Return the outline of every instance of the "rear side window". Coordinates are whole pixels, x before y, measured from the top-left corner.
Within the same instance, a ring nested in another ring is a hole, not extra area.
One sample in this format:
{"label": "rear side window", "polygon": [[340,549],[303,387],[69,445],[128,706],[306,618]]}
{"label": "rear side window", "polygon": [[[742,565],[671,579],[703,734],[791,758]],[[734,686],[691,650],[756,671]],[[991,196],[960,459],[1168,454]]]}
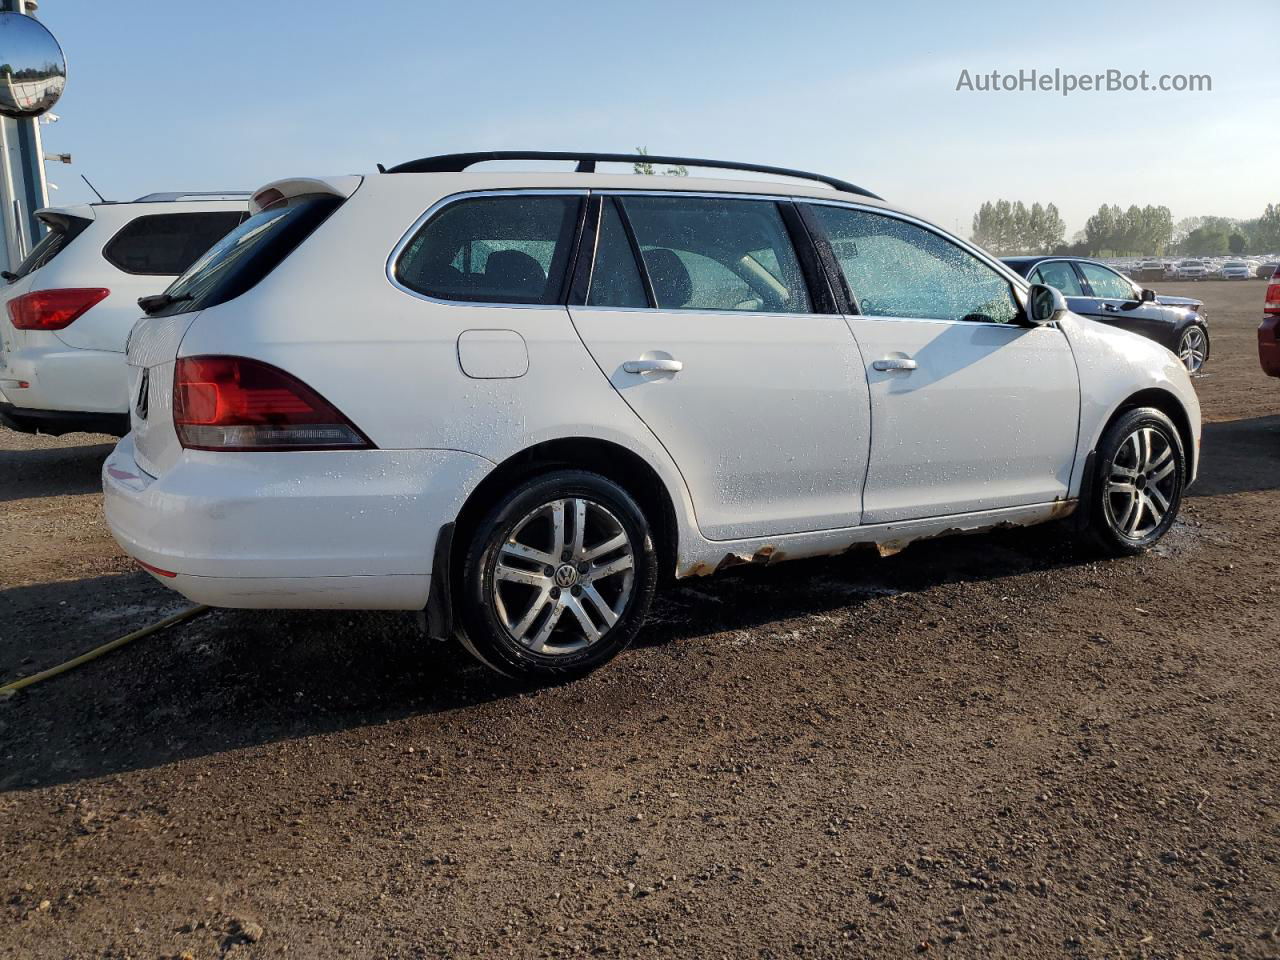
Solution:
{"label": "rear side window", "polygon": [[202,254],[237,225],[245,216],[240,211],[143,215],[133,220],[118,232],[103,249],[103,256],[123,272],[142,275],[177,276],[185,271]]}
{"label": "rear side window", "polygon": [[407,289],[441,300],[520,304],[551,304],[559,302],[574,239],[582,198],[565,195],[511,195],[467,198],[448,205],[428,221],[408,243],[395,265],[395,276]]}
{"label": "rear side window", "polygon": [[90,219],[68,216],[60,216],[56,219],[47,222],[48,231],[22,262],[15,272],[17,278],[24,277],[50,262],[92,223]]}
{"label": "rear side window", "polygon": [[162,316],[196,311],[228,301],[246,292],[271,272],[344,202],[340,198],[325,194],[312,194],[293,197],[250,217],[204,252],[165,292],[169,303],[151,312],[151,316]]}
{"label": "rear side window", "polygon": [[810,301],[799,263],[778,207],[773,201],[667,196],[628,196],[619,200],[641,251],[658,309],[761,311],[799,313],[810,312]]}
{"label": "rear side window", "polygon": [[631,243],[620,218],[615,199],[606,197],[603,204],[597,246],[591,274],[587,306],[642,308],[650,306]]}
{"label": "rear side window", "polygon": [[825,232],[862,316],[957,320],[1012,324],[1022,312],[1008,281],[1001,274],[969,252],[934,232],[896,218],[854,209],[815,204],[809,208]]}

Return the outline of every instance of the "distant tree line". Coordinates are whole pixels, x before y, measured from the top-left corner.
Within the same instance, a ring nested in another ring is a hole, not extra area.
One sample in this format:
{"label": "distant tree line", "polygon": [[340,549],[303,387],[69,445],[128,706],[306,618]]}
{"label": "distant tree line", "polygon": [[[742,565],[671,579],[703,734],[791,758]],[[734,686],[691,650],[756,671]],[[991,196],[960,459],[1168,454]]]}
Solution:
{"label": "distant tree line", "polygon": [[1033,204],[1029,209],[1023,202],[985,201],[973,218],[972,240],[1000,256],[1049,253],[1084,256],[1181,255],[1199,256],[1280,252],[1280,204],[1268,204],[1262,215],[1250,221],[1213,216],[1187,218],[1174,224],[1169,207],[1101,205],[1069,243],[1064,242],[1064,226],[1055,204]]}
{"label": "distant tree line", "polygon": [[1000,200],[984,202],[973,218],[973,241],[1000,255],[1049,253],[1062,244],[1065,230],[1065,226],[1057,207],[1052,203],[1045,205],[1035,201],[1029,208],[1023,201]]}

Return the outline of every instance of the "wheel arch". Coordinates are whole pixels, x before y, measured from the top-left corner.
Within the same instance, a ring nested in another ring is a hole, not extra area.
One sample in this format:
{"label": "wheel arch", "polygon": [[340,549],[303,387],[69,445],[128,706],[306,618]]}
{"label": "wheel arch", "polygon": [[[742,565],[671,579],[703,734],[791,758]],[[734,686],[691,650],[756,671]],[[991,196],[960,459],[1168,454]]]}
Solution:
{"label": "wheel arch", "polygon": [[1179,434],[1188,462],[1188,477],[1194,476],[1196,469],[1197,450],[1190,418],[1184,406],[1174,393],[1159,387],[1152,387],[1134,393],[1123,401],[1106,421],[1094,442],[1095,449],[1100,438],[1120,416],[1133,409],[1144,407],[1151,407],[1161,411],[1173,422]]}
{"label": "wheel arch", "polygon": [[460,566],[468,544],[477,526],[505,492],[534,477],[558,469],[580,469],[600,474],[626,490],[639,504],[650,524],[663,577],[673,577],[678,553],[679,526],[671,493],[654,467],[636,452],[610,440],[590,437],[569,437],[544,441],[524,449],[501,462],[485,476],[468,497],[456,517],[449,550],[450,582],[460,583]]}

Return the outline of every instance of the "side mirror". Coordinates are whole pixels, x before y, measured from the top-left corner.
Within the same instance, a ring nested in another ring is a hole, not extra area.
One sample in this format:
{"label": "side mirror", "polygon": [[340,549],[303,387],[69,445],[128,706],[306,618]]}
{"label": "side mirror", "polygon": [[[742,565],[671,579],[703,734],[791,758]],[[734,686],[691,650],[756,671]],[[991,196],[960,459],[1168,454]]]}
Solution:
{"label": "side mirror", "polygon": [[1057,288],[1037,283],[1031,286],[1029,291],[1027,315],[1030,322],[1035,325],[1042,325],[1054,322],[1062,318],[1068,311],[1066,300]]}
{"label": "side mirror", "polygon": [[1141,302],[1147,303],[1156,301],[1157,295],[1155,291],[1145,287],[1141,292],[1140,298]]}

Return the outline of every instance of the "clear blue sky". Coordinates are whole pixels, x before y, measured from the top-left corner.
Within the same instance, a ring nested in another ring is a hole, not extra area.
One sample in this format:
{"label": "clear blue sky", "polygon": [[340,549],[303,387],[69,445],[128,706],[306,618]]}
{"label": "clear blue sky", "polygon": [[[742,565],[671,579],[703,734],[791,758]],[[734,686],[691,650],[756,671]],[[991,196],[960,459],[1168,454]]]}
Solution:
{"label": "clear blue sky", "polygon": [[[61,41],[70,63],[67,91],[55,110],[61,122],[44,128],[46,151],[71,152],[75,165],[49,164],[55,205],[91,199],[78,174],[85,173],[111,199],[129,198],[152,190],[253,188],[279,176],[356,172],[431,153],[497,148],[633,150],[730,158],[821,170],[852,180],[964,233],[979,202],[996,197],[1058,203],[1073,233],[1100,202],[1168,204],[1177,218],[1206,213],[1249,218],[1280,198],[1275,172],[1280,79],[1275,50],[1278,7],[1273,0],[1202,2],[945,3],[778,0],[759,2],[393,0],[284,2],[280,0],[41,0],[40,17]],[[1055,69],[1080,73],[1109,69],[1212,75],[1211,93],[972,93],[955,91],[960,71]]]}

